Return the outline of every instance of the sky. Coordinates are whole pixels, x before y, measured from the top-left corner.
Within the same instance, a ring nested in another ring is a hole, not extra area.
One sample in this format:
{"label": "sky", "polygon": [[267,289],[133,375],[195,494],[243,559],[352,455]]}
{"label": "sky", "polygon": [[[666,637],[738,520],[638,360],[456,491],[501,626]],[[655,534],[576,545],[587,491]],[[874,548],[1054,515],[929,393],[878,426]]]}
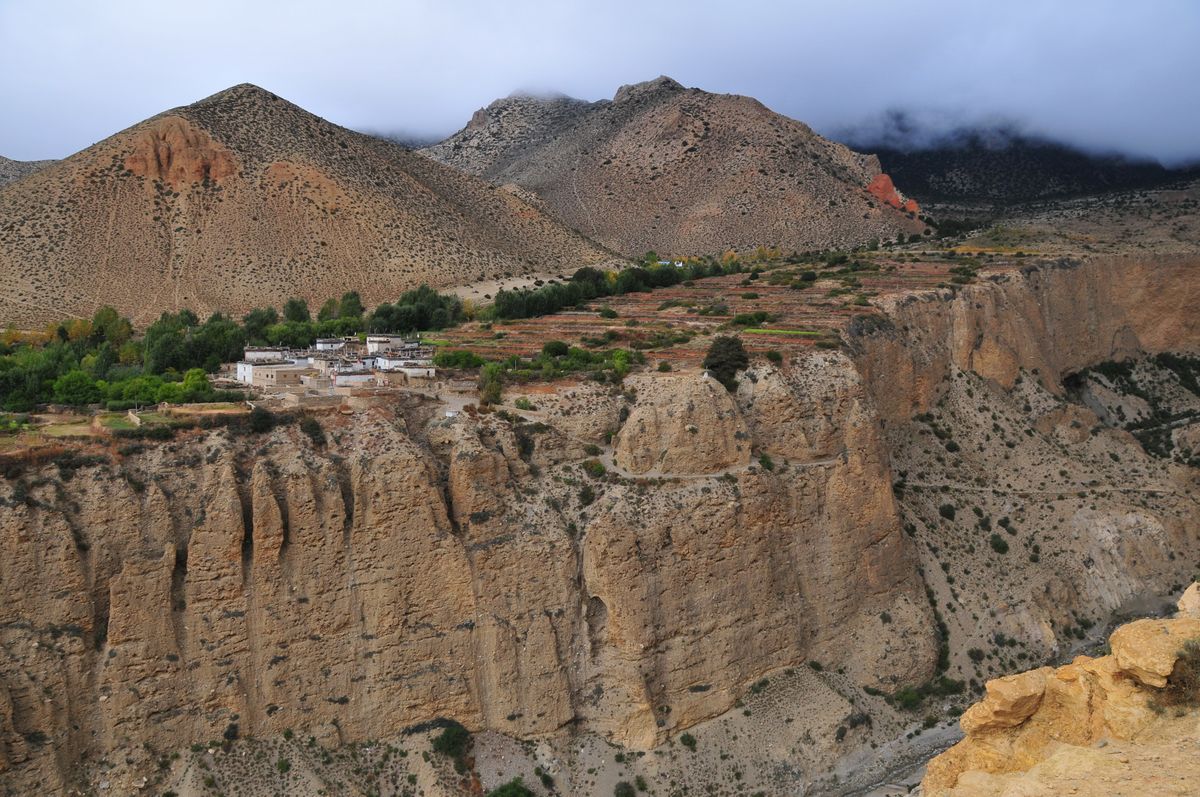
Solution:
{"label": "sky", "polygon": [[271,2],[250,0],[0,0],[0,155],[20,159],[62,158],[142,119],[243,82],[255,83],[341,125],[364,131],[442,137],[462,127],[475,110],[515,91],[567,94],[591,100],[610,98],[619,86],[667,74],[687,86],[752,96],[828,135],[877,123],[898,110],[935,128],[999,122],[1090,149],[1155,158],[1171,164],[1200,159],[1200,0],[826,0],[822,2],[671,0],[494,0],[360,0]]}

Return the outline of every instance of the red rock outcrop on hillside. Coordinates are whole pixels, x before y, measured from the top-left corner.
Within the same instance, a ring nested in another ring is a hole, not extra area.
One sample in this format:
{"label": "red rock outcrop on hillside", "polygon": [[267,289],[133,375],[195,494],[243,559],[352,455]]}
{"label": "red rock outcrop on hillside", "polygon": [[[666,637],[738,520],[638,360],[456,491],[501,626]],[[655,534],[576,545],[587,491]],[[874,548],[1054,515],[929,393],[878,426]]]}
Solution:
{"label": "red rock outcrop on hillside", "polygon": [[897,190],[890,176],[881,172],[873,178],[866,188],[867,192],[894,208],[915,214],[919,213],[920,209],[918,204],[915,200],[906,198]]}

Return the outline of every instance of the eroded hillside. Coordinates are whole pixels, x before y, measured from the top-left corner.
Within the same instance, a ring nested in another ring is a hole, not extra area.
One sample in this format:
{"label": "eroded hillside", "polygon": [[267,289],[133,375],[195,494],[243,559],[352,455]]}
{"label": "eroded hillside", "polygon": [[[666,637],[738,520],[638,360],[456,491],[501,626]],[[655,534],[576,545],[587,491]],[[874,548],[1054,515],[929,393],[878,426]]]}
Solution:
{"label": "eroded hillside", "polygon": [[141,322],[168,310],[243,312],[299,295],[316,306],[329,297],[356,289],[369,304],[390,300],[423,282],[438,287],[522,274],[549,267],[573,268],[610,259],[607,253],[515,196],[388,142],[335,126],[260,88],[244,84],[142,122],[64,160],[55,162],[0,190],[0,317],[18,326],[57,322],[67,315],[90,316],[99,306],[110,305]]}
{"label": "eroded hillside", "polygon": [[514,184],[539,196],[552,214],[605,245],[631,256],[650,250],[680,255],[777,245],[789,250],[847,247],[924,231],[926,225],[916,218],[917,206],[905,200],[880,170],[878,160],[822,138],[801,122],[776,114],[752,98],[687,89],[667,77],[621,88],[611,101],[588,103],[568,98],[509,97],[478,111],[461,132],[423,151],[438,160],[501,185]]}

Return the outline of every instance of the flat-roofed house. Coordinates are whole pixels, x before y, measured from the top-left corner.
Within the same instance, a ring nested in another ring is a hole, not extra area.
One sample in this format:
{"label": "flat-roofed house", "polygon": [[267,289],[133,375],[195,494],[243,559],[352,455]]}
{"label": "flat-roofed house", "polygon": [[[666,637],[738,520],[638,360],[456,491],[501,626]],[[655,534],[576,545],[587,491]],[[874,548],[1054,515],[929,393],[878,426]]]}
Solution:
{"label": "flat-roofed house", "polygon": [[243,360],[249,362],[253,362],[277,360],[281,360],[285,358],[288,350],[284,347],[267,347],[247,346],[244,350],[244,355]]}

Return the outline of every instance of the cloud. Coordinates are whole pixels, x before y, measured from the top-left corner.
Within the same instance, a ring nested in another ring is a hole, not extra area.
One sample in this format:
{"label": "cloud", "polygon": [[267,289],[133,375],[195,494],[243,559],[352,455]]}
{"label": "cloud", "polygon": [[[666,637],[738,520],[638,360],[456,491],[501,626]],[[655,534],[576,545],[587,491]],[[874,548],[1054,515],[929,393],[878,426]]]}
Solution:
{"label": "cloud", "polygon": [[425,136],[446,134],[462,126],[475,109],[514,91],[561,92],[591,100],[612,96],[619,85],[668,74],[686,85],[756,96],[771,107],[828,133],[874,119],[891,108],[968,125],[995,118],[1012,120],[1031,133],[1060,138],[1082,146],[1178,161],[1200,156],[1200,108],[1193,83],[1200,74],[1200,5],[1191,0],[1014,2],[851,0],[837,3],[746,0],[735,2],[508,0],[502,3],[467,0],[234,2],[229,0],[192,4],[139,0],[0,0],[0,153],[19,158],[62,157],[145,117],[241,82],[254,82],[344,126]]}

